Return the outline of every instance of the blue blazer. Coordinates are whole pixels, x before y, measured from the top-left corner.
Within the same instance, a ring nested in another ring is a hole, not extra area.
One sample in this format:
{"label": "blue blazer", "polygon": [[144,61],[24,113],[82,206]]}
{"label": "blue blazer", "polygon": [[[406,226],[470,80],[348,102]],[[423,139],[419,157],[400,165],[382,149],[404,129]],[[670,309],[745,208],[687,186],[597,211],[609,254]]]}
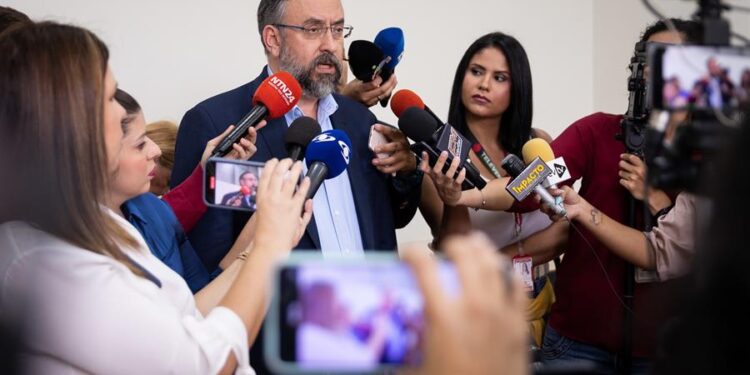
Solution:
{"label": "blue blazer", "polygon": [[[331,117],[332,127],[345,131],[352,141],[352,156],[347,169],[351,186],[364,248],[375,250],[393,250],[397,247],[395,229],[405,226],[415,214],[420,197],[421,179],[405,183],[379,172],[370,162],[375,157],[368,147],[370,126],[378,120],[363,104],[334,93],[339,108]],[[207,142],[222,133],[226,127],[239,121],[252,107],[252,97],[260,83],[268,76],[265,66],[260,75],[249,83],[201,102],[185,114],[179,127],[175,152],[175,161],[170,183],[174,187],[188,177],[198,163]],[[233,243],[250,215],[229,210],[210,208],[189,234],[189,238],[208,269],[214,269]],[[287,158],[283,137],[287,127],[286,120],[282,117],[270,121],[258,134],[257,152],[250,160],[264,162],[272,158]],[[313,218],[299,244],[297,249],[320,249],[318,230]]]}

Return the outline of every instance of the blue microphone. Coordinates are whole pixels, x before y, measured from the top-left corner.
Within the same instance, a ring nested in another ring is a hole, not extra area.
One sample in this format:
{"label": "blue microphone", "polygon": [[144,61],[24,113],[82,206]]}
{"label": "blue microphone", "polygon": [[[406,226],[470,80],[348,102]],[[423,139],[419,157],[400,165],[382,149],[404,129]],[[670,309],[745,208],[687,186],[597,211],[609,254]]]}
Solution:
{"label": "blue microphone", "polygon": [[[383,53],[386,62],[381,68],[379,73],[383,80],[384,81],[388,80],[394,72],[396,66],[401,60],[403,56],[405,44],[404,33],[399,27],[390,27],[380,31],[375,38],[374,43]],[[382,107],[386,107],[391,95],[381,98],[380,103]]]}
{"label": "blue microphone", "polygon": [[350,160],[352,149],[350,140],[346,133],[337,129],[323,131],[321,134],[312,139],[305,152],[305,160],[308,167],[307,177],[311,179],[311,185],[306,198],[313,198],[323,181],[327,179],[335,178],[346,170]]}
{"label": "blue microphone", "polygon": [[384,81],[390,78],[394,71],[396,66],[401,60],[403,56],[405,43],[403,31],[399,28],[395,27],[391,27],[382,30],[375,36],[374,44],[381,50],[388,60],[381,69],[380,74]]}

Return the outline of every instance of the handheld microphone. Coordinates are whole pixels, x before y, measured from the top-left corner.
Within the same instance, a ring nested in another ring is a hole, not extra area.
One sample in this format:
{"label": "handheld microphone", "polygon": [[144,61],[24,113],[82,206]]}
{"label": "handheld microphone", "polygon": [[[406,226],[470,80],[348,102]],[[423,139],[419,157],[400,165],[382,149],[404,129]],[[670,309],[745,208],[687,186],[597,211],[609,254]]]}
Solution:
{"label": "handheld microphone", "polygon": [[440,126],[429,113],[417,107],[410,107],[404,110],[399,120],[399,127],[407,137],[417,142],[410,147],[419,156],[423,150],[428,153],[430,165],[434,166],[441,152],[448,151],[449,156],[444,167],[443,172],[447,171],[454,157],[458,157],[462,161],[460,167],[466,169],[466,179],[461,188],[467,190],[475,187],[482,190],[486,185],[486,181],[481,176],[478,171],[471,163],[466,161],[468,154],[468,141],[461,138],[460,134],[448,125]]}
{"label": "handheld microphone", "polygon": [[543,186],[546,188],[557,188],[557,184],[565,181],[571,178],[570,174],[563,158],[558,156],[556,159],[554,153],[548,142],[540,138],[533,138],[525,143],[522,149],[522,154],[525,162],[529,163],[538,157],[548,165],[552,169],[552,173],[545,181]]}
{"label": "handheld microphone", "polygon": [[375,77],[380,67],[384,66],[386,57],[380,48],[372,42],[363,40],[356,40],[351,43],[348,52],[348,57],[350,69],[356,78],[364,82],[371,82]]}
{"label": "handheld microphone", "polygon": [[314,138],[309,144],[305,153],[305,159],[308,167],[308,171],[306,176],[310,178],[311,184],[306,199],[314,197],[317,191],[324,180],[334,178],[346,170],[350,160],[352,149],[350,140],[346,133],[338,129],[334,129],[323,132]]}
{"label": "handheld microphone", "polygon": [[255,127],[259,122],[265,118],[274,119],[282,116],[296,105],[300,98],[302,90],[300,84],[287,72],[281,71],[268,77],[260,84],[253,97],[252,102],[254,106],[237,124],[230,134],[225,137],[217,146],[212,153],[211,157],[218,156],[224,156],[231,151],[232,145],[245,135],[249,127]]}
{"label": "handheld microphone", "polygon": [[251,192],[249,187],[247,186],[243,186],[240,188],[240,192],[242,196],[246,196],[250,195]]}
{"label": "handheld microphone", "polygon": [[[380,49],[386,58],[386,63],[381,68],[379,73],[383,80],[384,81],[388,80],[395,71],[395,67],[399,64],[403,56],[405,44],[404,33],[399,27],[390,27],[380,31],[376,36],[373,43]],[[391,95],[381,98],[380,105],[385,108]]]}
{"label": "handheld microphone", "polygon": [[551,172],[549,168],[541,159],[536,158],[527,166],[515,155],[509,154],[502,160],[502,167],[513,178],[505,188],[517,201],[521,201],[533,191],[539,195],[544,203],[547,203],[556,214],[565,217],[567,213],[562,205],[557,204],[554,197],[541,185]]}
{"label": "handheld microphone", "polygon": [[289,156],[292,160],[300,160],[304,157],[307,146],[315,137],[321,133],[321,127],[317,121],[307,116],[302,116],[293,121],[285,132],[284,137],[285,147]]}

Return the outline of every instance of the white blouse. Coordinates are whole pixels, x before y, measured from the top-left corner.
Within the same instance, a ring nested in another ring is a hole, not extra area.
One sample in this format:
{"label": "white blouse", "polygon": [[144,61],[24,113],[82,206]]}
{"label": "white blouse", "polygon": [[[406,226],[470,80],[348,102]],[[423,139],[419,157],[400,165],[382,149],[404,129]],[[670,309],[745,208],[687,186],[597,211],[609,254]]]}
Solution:
{"label": "white blouse", "polygon": [[8,222],[0,225],[0,313],[5,318],[20,318],[27,329],[25,333],[26,347],[22,356],[30,373],[77,374],[82,373],[133,374],[214,374],[221,371],[231,351],[238,360],[237,374],[255,374],[249,365],[246,329],[241,319],[232,311],[223,307],[216,307],[204,318],[197,309],[193,296],[182,278],[152,255],[139,232],[122,218],[108,211],[139,243],[139,249],[126,249],[126,253],[161,282],[161,288],[148,279],[134,275],[128,268],[111,258],[82,249],[23,222]]}

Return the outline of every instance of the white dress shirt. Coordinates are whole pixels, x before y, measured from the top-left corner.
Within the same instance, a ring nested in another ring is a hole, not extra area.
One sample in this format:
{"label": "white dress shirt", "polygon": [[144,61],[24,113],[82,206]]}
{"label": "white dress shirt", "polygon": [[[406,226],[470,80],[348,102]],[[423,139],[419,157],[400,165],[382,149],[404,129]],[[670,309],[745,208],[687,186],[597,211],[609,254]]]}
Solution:
{"label": "white dress shirt", "polygon": [[151,254],[139,232],[125,220],[108,210],[109,214],[139,243],[138,249],[126,248],[125,253],[157,279],[162,287],[147,278],[136,276],[128,268],[111,258],[78,247],[22,222],[8,222],[0,225],[0,312],[4,317],[21,315],[28,329],[25,337],[27,348],[22,354],[30,373],[80,374],[84,373],[131,374],[216,374],[222,369],[231,352],[238,360],[237,374],[255,374],[249,366],[246,329],[241,319],[232,311],[223,307],[216,307],[204,318],[197,309],[194,298],[184,280]]}

